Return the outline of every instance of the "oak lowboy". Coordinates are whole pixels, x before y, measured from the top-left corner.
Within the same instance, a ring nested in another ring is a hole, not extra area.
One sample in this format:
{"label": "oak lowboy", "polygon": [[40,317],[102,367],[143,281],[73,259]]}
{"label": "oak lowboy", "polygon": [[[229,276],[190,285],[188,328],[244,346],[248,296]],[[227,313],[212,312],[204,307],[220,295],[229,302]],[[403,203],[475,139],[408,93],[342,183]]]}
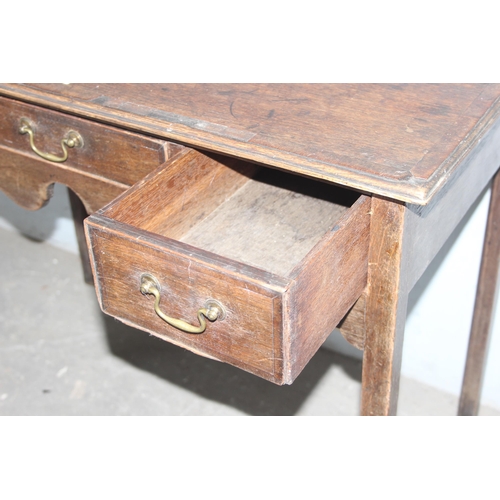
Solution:
{"label": "oak lowboy", "polygon": [[500,263],[500,175],[500,88],[499,84],[393,85],[347,84],[330,85],[294,84],[0,84],[0,188],[23,207],[34,210],[48,202],[55,181],[68,185],[87,280],[92,279],[86,264],[90,252],[95,285],[102,310],[124,322],[206,356],[225,361],[278,384],[291,384],[337,324],[350,343],[363,350],[361,414],[394,414],[396,410],[408,294],[475,200],[493,179],[492,197],[459,413],[476,414]]}

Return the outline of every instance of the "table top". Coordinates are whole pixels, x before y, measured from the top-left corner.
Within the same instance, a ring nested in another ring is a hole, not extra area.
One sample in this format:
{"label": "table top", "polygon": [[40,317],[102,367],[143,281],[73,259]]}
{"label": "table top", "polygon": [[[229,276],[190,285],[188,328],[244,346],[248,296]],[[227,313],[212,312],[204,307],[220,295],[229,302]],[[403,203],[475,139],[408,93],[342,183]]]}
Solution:
{"label": "table top", "polygon": [[461,160],[475,147],[490,128],[500,120],[500,84],[0,84],[0,94],[85,117],[198,147],[244,158],[360,190],[419,205],[427,205],[460,164]]}

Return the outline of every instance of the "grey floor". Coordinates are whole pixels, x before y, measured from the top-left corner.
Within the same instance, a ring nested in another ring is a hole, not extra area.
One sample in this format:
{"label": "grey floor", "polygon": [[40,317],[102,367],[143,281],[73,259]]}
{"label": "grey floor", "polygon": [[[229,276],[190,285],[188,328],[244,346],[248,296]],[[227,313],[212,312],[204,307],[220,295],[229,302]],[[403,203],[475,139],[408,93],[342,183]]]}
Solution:
{"label": "grey floor", "polygon": [[[225,364],[203,358],[124,325],[102,314],[99,309],[93,288],[83,282],[79,257],[46,244],[33,241],[17,233],[0,229],[0,270],[2,282],[0,289],[0,415],[268,415],[272,416],[303,415],[357,415],[359,410],[361,363],[322,348],[292,386],[279,387]],[[404,377],[401,382],[399,415],[455,415],[458,398]],[[483,406],[480,415],[500,415],[499,411]]]}

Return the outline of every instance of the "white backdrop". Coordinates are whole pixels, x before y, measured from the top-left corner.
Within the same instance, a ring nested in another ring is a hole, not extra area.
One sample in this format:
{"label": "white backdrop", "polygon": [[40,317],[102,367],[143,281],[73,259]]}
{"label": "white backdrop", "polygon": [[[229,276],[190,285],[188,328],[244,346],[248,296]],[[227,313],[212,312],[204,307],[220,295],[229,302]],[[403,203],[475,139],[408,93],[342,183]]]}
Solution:
{"label": "white backdrop", "polygon": [[[471,320],[489,198],[489,189],[472,208],[463,222],[455,231],[411,293],[409,303],[403,358],[402,374],[448,392],[458,395],[460,391]],[[39,239],[71,252],[78,253],[66,188],[56,184],[53,198],[47,206],[36,212],[24,211],[0,192],[0,227],[22,232],[32,238]],[[500,409],[500,321],[496,321],[493,333],[483,389],[482,402]],[[329,348],[360,358],[361,353],[345,342],[338,332],[334,332],[324,345]]]}

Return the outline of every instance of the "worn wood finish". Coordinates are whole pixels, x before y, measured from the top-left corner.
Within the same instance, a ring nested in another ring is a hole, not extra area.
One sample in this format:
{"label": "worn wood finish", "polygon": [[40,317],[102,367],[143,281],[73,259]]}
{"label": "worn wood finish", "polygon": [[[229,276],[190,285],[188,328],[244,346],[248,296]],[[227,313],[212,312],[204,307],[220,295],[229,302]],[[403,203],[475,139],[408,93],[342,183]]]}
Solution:
{"label": "worn wood finish", "polygon": [[412,256],[407,272],[407,277],[410,289],[415,284],[475,201],[483,191],[500,166],[500,150],[497,146],[500,142],[500,122],[498,122],[462,162],[455,174],[449,180],[440,197],[433,202],[429,207],[408,206],[408,217],[410,229],[407,235],[409,241],[408,246],[412,248]]}
{"label": "worn wood finish", "polygon": [[343,337],[352,345],[358,349],[363,351],[365,343],[366,321],[366,292],[364,291],[356,302],[339,324],[338,328]]}
{"label": "worn wood finish", "polygon": [[19,134],[20,118],[28,118],[35,129],[35,144],[39,150],[61,156],[61,140],[69,130],[75,130],[82,136],[84,143],[82,147],[69,149],[69,155],[64,165],[88,174],[106,178],[121,184],[132,185],[166,160],[170,154],[170,145],[162,140],[154,139],[49,110],[0,97],[0,145],[13,149],[34,157],[39,158],[31,149],[28,136]]}
{"label": "worn wood finish", "polygon": [[328,85],[306,84],[195,84],[191,85],[155,84],[0,84],[0,93],[74,114],[219,152],[248,159],[411,203],[426,204],[433,198],[473,145],[477,144],[500,113],[500,84],[411,84],[407,85],[339,84]]}
{"label": "worn wood finish", "polygon": [[367,261],[369,237],[371,199],[367,197],[361,197],[339,220],[334,226],[294,270],[292,274],[293,281],[290,287],[285,318],[289,325],[290,336],[291,380],[296,377],[330,334],[363,291],[367,282]]}
{"label": "worn wood finish", "polygon": [[[108,206],[85,221],[91,246],[95,279],[103,311],[133,325],[192,350],[232,364],[279,384],[292,382],[360,294],[366,285],[370,198],[361,196],[350,209],[334,203],[336,196],[352,202],[356,197],[325,185],[315,213],[301,214],[304,199],[315,195],[306,191],[308,181],[275,173],[263,183],[262,170],[254,181],[255,166],[186,149]],[[211,297],[224,304],[228,312],[227,319],[209,324],[204,335],[190,335],[169,326],[156,316],[150,300],[141,296],[139,289],[140,276],[147,272],[157,275],[165,290],[166,314],[196,323],[196,311]],[[248,219],[264,198],[265,209],[273,228],[279,220],[296,227],[289,235],[281,234],[277,245],[259,245],[257,241],[263,234],[269,236],[269,228]],[[219,245],[211,238],[209,251],[193,244],[193,238],[182,241],[198,225],[207,232],[213,231],[216,222]],[[307,246],[293,259],[286,238],[307,240]],[[234,226],[246,237],[251,257],[246,257],[238,239],[234,239]],[[261,255],[263,266],[255,266],[254,246],[267,253],[268,259]],[[234,210],[228,221],[218,213],[220,207]],[[253,185],[257,185],[260,196],[247,197]],[[279,252],[280,259],[271,259],[269,254]],[[284,269],[280,264],[280,260],[291,260]],[[228,248],[230,241],[237,246],[236,250]],[[325,212],[327,205],[334,219]],[[215,223],[210,213],[217,213]],[[318,228],[323,231],[318,240]],[[309,226],[302,230],[301,223]]]}
{"label": "worn wood finish", "polygon": [[497,171],[492,184],[491,196],[478,285],[466,363],[459,406],[458,414],[465,416],[478,415],[481,390],[488,347],[492,326],[493,314],[498,292],[498,278],[500,263],[500,175]]}
{"label": "worn wood finish", "polygon": [[188,230],[201,221],[249,180],[250,176],[256,171],[257,166],[234,159],[205,155],[197,151],[186,148],[163,167],[156,170],[142,180],[105,212],[109,218],[116,218],[131,225],[175,239],[180,239]]}
{"label": "worn wood finish", "polygon": [[68,193],[74,224],[77,241],[81,260],[84,279],[86,283],[91,284],[93,283],[93,277],[91,268],[89,255],[83,224],[84,219],[88,216],[86,209],[79,197],[70,189],[68,189]]}
{"label": "worn wood finish", "polygon": [[[291,383],[345,311],[350,310],[340,326],[345,338],[364,351],[362,410],[363,414],[394,414],[396,406],[407,294],[500,165],[500,84],[400,85],[298,85],[0,84],[0,155],[0,188],[25,208],[36,209],[48,201],[54,181],[71,187],[89,214],[118,196],[106,209],[88,219],[88,239],[93,243],[93,270],[102,308],[131,324],[204,355],[222,359],[277,383]],[[257,266],[222,255],[179,241],[192,230],[203,226],[220,206],[226,204],[251,182],[258,169],[255,163],[301,174],[376,195],[369,213],[370,199],[363,196],[308,250],[283,271],[264,258]],[[226,330],[222,322],[208,325],[220,331],[215,337],[189,336],[170,329],[153,313],[151,297],[143,297],[137,289],[143,266],[159,274],[162,281],[162,306],[190,322],[202,296],[217,292],[230,304]],[[491,309],[491,273],[486,272],[479,285],[476,313],[473,330],[466,379],[476,386],[485,344],[485,312]],[[71,127],[84,134],[85,148],[72,151],[63,165],[43,161],[30,150],[27,137],[18,133],[19,113],[36,121],[38,147],[58,155],[61,136]],[[166,159],[165,167],[141,178]],[[483,267],[492,268],[491,259],[485,255]],[[184,146],[212,152],[203,155]],[[123,192],[135,181],[140,181],[127,193]]]}
{"label": "worn wood finish", "polygon": [[[410,290],[414,286],[475,201],[486,187],[489,181],[500,165],[500,149],[495,146],[500,143],[500,121],[486,133],[481,142],[476,145],[462,161],[437,198],[429,206],[421,207],[414,205],[407,205],[408,209],[406,216],[408,220],[406,234],[407,246],[412,249],[412,255],[408,262],[406,273],[407,285]],[[346,340],[359,349],[363,349],[365,328],[366,324],[364,300],[362,296],[357,303],[338,327]]]}
{"label": "worn wood finish", "polygon": [[322,199],[318,183],[305,179],[298,180],[295,176],[269,169],[263,169],[198,224],[194,226],[182,237],[181,241],[231,259],[237,260],[282,276],[289,276],[292,271],[333,226],[358,196],[355,192],[348,206],[340,204],[343,191],[324,185]]}
{"label": "worn wood finish", "polygon": [[[124,322],[197,353],[229,363],[276,383],[282,383],[281,335],[279,319],[281,315],[279,295],[284,291],[284,286],[275,280],[271,286],[266,279],[254,274],[248,277],[241,273],[230,272],[203,252],[191,255],[174,241],[170,241],[113,221],[91,216],[86,222],[91,248],[96,284],[102,310]],[[143,296],[140,291],[140,280],[143,273],[152,273],[159,281],[162,288],[161,306],[163,311],[170,316],[182,319],[193,325],[197,324],[196,312],[211,298],[218,300],[227,308],[227,318],[207,324],[207,331],[202,334],[188,334],[170,326],[155,314],[152,297]]]}
{"label": "worn wood finish", "polygon": [[[96,210],[176,153],[181,147],[162,140],[154,139],[31,105],[0,97],[0,147],[5,147],[0,154],[0,175],[1,189],[24,208],[37,209],[46,204],[52,195],[52,186],[55,181],[63,183],[79,192],[84,204],[71,188],[69,194],[85,281],[92,284],[92,276],[83,228],[83,220],[89,212]],[[70,130],[77,130],[83,138],[83,147],[69,149],[68,159],[62,163],[47,162],[31,150],[28,136],[19,133],[20,118],[28,118],[35,131],[35,144],[39,150],[61,156],[61,139]],[[15,159],[12,152],[18,152],[22,155]]]}
{"label": "worn wood finish", "polygon": [[19,205],[29,210],[37,210],[44,206],[51,198],[53,186],[55,182],[66,185],[75,192],[82,201],[87,212],[91,213],[99,209],[125,191],[129,186],[79,171],[62,164],[57,164],[9,149],[0,147],[0,189]]}
{"label": "worn wood finish", "polygon": [[374,197],[372,201],[372,216],[368,268],[368,282],[366,306],[366,334],[363,357],[361,414],[366,415],[390,415],[396,413],[398,394],[408,290],[405,281],[404,257],[405,205]]}

